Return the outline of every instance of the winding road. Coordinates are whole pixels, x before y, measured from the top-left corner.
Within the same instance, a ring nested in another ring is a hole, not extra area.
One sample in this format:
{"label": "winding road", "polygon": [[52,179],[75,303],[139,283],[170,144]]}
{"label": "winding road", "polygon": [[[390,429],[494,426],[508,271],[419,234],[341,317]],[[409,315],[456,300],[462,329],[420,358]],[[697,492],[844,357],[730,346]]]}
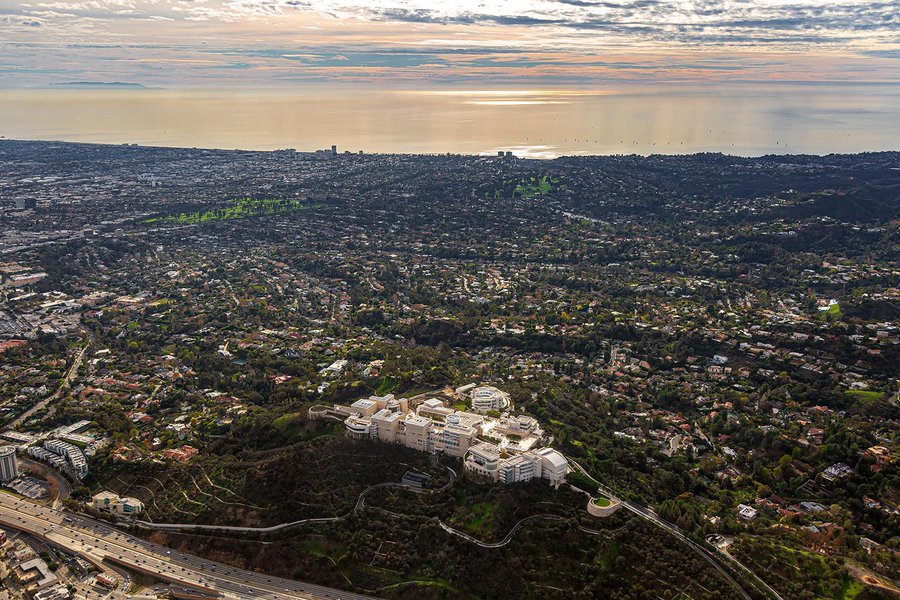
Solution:
{"label": "winding road", "polygon": [[268,533],[308,524],[326,523],[339,521],[345,519],[355,512],[365,507],[365,497],[374,490],[389,487],[408,487],[398,483],[380,483],[368,487],[360,494],[354,507],[345,514],[331,517],[316,517],[287,522],[265,527],[254,527],[211,525],[183,523],[157,523],[141,520],[135,520],[134,524],[147,529],[170,531],[194,532],[198,531],[244,533]]}
{"label": "winding road", "polygon": [[[353,508],[345,514],[331,517],[316,517],[287,522],[265,527],[251,527],[210,525],[183,523],[157,523],[141,520],[137,520],[133,523],[143,528],[168,531],[198,531],[244,533],[268,533],[308,524],[326,523],[339,521],[345,519],[355,512],[365,508],[365,497],[374,490],[392,487],[404,488],[416,492],[420,492],[402,483],[386,482],[369,486],[360,493]],[[428,491],[430,493],[438,493],[443,491],[451,485],[457,476],[456,472],[449,466],[445,466],[450,475],[449,482],[440,488]]]}
{"label": "winding road", "polygon": [[462,531],[452,528],[441,521],[439,524],[442,529],[450,534],[466,540],[483,548],[499,548],[508,544],[514,535],[525,523],[536,520],[544,520],[563,521],[567,519],[558,515],[544,513],[530,516],[522,519],[515,524],[503,539],[497,542],[485,542]]}
{"label": "winding road", "polygon": [[[686,544],[711,565],[730,582],[745,600],[751,600],[751,596],[746,591],[722,566],[719,562],[719,558],[725,558],[731,565],[751,579],[759,592],[770,598],[777,600],[783,600],[781,595],[749,569],[732,556],[721,552],[715,554],[687,537],[678,527],[661,518],[651,509],[628,500],[621,500],[622,506],[633,513],[655,524],[668,532]],[[569,457],[569,463],[595,484],[602,493],[612,497],[618,497],[615,493],[592,477],[580,464]]]}

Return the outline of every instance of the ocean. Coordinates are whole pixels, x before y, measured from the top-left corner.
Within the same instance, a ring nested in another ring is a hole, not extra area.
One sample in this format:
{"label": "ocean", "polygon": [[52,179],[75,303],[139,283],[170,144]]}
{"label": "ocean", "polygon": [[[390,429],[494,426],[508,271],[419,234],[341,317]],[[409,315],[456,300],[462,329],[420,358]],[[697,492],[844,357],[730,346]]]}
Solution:
{"label": "ocean", "polygon": [[742,84],[621,85],[595,89],[396,90],[332,87],[269,90],[61,89],[0,90],[0,136],[10,138],[215,148],[316,150],[337,145],[339,151],[492,154],[506,149],[521,157],[550,158],[562,155],[720,152],[748,156],[790,153],[826,154],[900,149],[900,84]]}

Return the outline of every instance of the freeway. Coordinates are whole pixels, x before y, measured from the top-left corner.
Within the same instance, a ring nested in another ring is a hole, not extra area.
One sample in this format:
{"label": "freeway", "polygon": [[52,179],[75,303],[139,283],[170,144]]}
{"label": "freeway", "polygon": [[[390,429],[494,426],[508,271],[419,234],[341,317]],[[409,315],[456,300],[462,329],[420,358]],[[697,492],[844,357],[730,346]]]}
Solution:
{"label": "freeway", "polygon": [[190,555],[181,553],[128,534],[108,524],[75,514],[45,507],[5,493],[0,493],[0,524],[24,531],[55,544],[96,564],[105,560],[180,585],[219,593],[227,598],[250,599],[262,598],[274,600],[289,599],[318,600],[371,600],[371,597],[307,583],[284,579],[239,569]]}

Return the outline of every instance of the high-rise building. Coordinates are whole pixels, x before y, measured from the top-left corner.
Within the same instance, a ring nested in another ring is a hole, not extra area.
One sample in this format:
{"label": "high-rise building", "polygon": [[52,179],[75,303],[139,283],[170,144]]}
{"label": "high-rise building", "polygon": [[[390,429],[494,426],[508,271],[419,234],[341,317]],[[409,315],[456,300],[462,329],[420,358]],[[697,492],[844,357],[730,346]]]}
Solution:
{"label": "high-rise building", "polygon": [[337,156],[337,146],[332,144],[331,149],[332,156]]}
{"label": "high-rise building", "polygon": [[16,454],[16,450],[14,446],[4,446],[0,448],[0,482],[6,482],[16,478],[18,475],[18,468]]}

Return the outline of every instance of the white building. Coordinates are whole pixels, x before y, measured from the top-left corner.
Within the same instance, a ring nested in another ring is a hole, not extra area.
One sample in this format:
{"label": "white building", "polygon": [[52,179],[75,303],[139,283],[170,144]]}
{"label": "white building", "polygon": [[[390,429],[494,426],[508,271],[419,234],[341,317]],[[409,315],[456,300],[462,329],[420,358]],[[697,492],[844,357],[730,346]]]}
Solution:
{"label": "white building", "polygon": [[752,520],[757,517],[758,511],[754,508],[750,506],[743,504],[739,504],[737,507],[737,516],[744,520]]}
{"label": "white building", "polygon": [[121,516],[136,515],[144,510],[144,505],[140,500],[130,497],[121,497],[111,492],[104,491],[97,494],[92,497],[92,505],[98,510]]}
{"label": "white building", "polygon": [[6,482],[16,478],[18,475],[18,468],[16,454],[16,448],[13,446],[2,446],[0,449],[0,482]]}
{"label": "white building", "polygon": [[44,448],[49,451],[65,459],[72,472],[77,478],[81,478],[88,474],[88,470],[87,461],[82,451],[77,447],[72,444],[59,440],[50,440],[44,443]]}
{"label": "white building", "polygon": [[558,486],[564,482],[569,468],[568,462],[564,455],[557,451],[551,448],[543,448],[533,453],[540,457],[541,465],[541,477],[548,480],[551,485]]}
{"label": "white building", "polygon": [[320,374],[324,376],[336,377],[340,375],[344,370],[348,364],[348,360],[344,359],[338,359],[328,366],[320,370]]}
{"label": "white building", "polygon": [[524,453],[505,459],[499,464],[498,473],[498,480],[503,483],[508,484],[531,481],[530,480],[541,476],[541,460],[532,453]]}
{"label": "white building", "polygon": [[429,432],[429,439],[432,451],[440,451],[450,456],[462,458],[469,449],[474,440],[477,433],[475,429],[462,423],[457,415],[451,413],[442,424],[432,422],[432,426]]}
{"label": "white building", "polygon": [[350,416],[345,419],[344,423],[347,436],[353,439],[367,439],[374,436],[372,434],[372,424],[370,420],[362,417],[354,416]]}
{"label": "white building", "polygon": [[[436,398],[425,399],[414,412],[409,410],[408,400],[388,395],[357,400],[349,406],[335,405],[331,410],[320,407],[310,411],[310,417],[343,416],[347,435],[354,439],[376,439],[383,442],[395,443],[424,452],[439,452],[463,459],[466,470],[496,481],[515,483],[543,477],[556,487],[564,482],[569,463],[562,454],[551,448],[539,448],[544,433],[537,420],[526,415],[504,415],[498,418],[452,409]],[[490,386],[482,386],[472,390],[473,407],[484,412],[510,406],[508,394]],[[480,441],[478,436],[484,436],[493,442]]]}
{"label": "white building", "polygon": [[472,391],[470,396],[472,409],[477,412],[486,412],[490,410],[498,410],[509,406],[509,395],[506,393],[492,386],[481,386],[476,388]]}
{"label": "white building", "polygon": [[545,478],[551,485],[558,486],[564,482],[568,469],[568,461],[561,453],[551,448],[546,448],[503,456],[503,451],[496,445],[486,442],[482,442],[471,447],[465,458],[464,466],[467,471],[507,484],[525,482],[535,478]]}
{"label": "white building", "polygon": [[497,470],[500,460],[500,453],[499,449],[496,445],[485,442],[481,442],[471,447],[465,458],[464,467],[469,471],[485,477],[489,477],[493,480],[498,480]]}
{"label": "white building", "polygon": [[69,467],[65,459],[58,455],[43,448],[36,446],[32,446],[27,449],[28,455],[41,461],[48,463],[52,466],[60,470],[67,470]]}

